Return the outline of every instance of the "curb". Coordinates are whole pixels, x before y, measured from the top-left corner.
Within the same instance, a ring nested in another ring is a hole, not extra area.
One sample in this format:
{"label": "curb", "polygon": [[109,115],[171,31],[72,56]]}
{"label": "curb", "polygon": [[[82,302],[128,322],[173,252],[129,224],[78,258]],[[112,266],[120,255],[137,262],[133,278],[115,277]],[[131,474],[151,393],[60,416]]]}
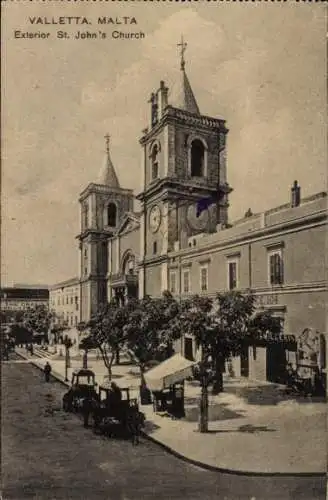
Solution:
{"label": "curb", "polygon": [[[141,434],[144,438],[157,445],[170,454],[183,461],[190,464],[209,471],[224,474],[251,477],[274,477],[309,478],[321,478],[326,479],[327,475],[325,472],[268,472],[246,471],[219,467],[195,460],[184,455],[178,452],[172,448],[148,434],[142,431]],[[69,387],[69,382],[65,382],[60,374],[52,371],[51,377],[66,387]],[[44,369],[37,364],[36,365],[35,360],[30,360],[32,365],[42,371]],[[27,357],[15,351],[18,356],[24,359],[28,359]]]}
{"label": "curb", "polygon": [[224,468],[204,463],[190,458],[186,456],[181,454],[167,445],[162,442],[157,440],[145,432],[141,431],[142,436],[148,440],[158,445],[167,452],[185,462],[203,469],[206,470],[223,474],[251,477],[271,477],[312,478],[326,478],[326,473],[324,472],[268,472],[246,471],[234,469]]}

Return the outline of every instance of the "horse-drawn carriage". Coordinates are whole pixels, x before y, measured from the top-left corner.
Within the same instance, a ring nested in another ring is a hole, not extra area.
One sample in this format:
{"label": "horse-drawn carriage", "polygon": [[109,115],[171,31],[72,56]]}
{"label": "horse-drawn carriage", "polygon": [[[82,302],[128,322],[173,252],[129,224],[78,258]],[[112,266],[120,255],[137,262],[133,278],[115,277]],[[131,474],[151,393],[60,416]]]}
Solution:
{"label": "horse-drawn carriage", "polygon": [[132,436],[133,440],[138,437],[140,430],[144,423],[145,419],[144,414],[139,411],[138,403],[136,398],[130,398],[130,392],[129,388],[118,388],[117,384],[103,383],[96,392],[97,385],[95,381],[95,375],[93,371],[86,369],[81,369],[73,372],[71,387],[63,396],[63,411],[87,413],[87,421],[90,416],[93,420],[93,425],[95,432],[103,433],[109,436]]}
{"label": "horse-drawn carriage", "polygon": [[105,383],[99,387],[98,402],[98,406],[94,406],[92,412],[94,423],[94,428],[95,432],[99,432],[111,436],[124,436],[128,435],[137,438],[139,434],[140,430],[143,426],[145,421],[145,417],[143,413],[139,411],[138,403],[136,398],[131,398],[129,388],[122,388],[118,389],[119,397],[115,397],[115,390],[111,384]]}
{"label": "horse-drawn carriage", "polygon": [[98,395],[96,389],[95,375],[93,371],[88,369],[80,369],[74,371],[72,375],[72,380],[70,389],[64,394],[63,399],[63,407],[64,411],[75,412],[82,411],[84,399],[93,399],[98,400]]}

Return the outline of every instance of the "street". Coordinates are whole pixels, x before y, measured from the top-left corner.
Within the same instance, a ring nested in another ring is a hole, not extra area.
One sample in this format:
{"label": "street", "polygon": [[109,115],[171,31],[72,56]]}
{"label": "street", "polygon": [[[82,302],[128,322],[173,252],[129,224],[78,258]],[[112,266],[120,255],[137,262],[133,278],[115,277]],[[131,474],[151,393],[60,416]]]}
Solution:
{"label": "street", "polygon": [[94,435],[92,430],[83,428],[81,419],[75,415],[64,413],[61,408],[61,399],[66,387],[57,382],[45,383],[41,372],[27,362],[23,362],[12,355],[11,360],[2,364],[2,491],[4,500],[23,500],[27,499],[46,500],[78,499],[89,500],[138,500],[145,499],[240,499],[258,500],[267,499],[307,499],[325,499],[325,478],[250,477],[206,471],[191,465],[171,455],[152,442],[142,438],[139,446],[133,447],[130,441],[110,439]]}

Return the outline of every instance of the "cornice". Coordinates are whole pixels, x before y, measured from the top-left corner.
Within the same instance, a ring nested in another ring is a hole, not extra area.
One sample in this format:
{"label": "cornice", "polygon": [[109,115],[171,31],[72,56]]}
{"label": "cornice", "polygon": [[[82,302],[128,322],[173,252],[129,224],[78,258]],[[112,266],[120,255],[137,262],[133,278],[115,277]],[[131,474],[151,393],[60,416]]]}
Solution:
{"label": "cornice", "polygon": [[234,236],[223,241],[217,241],[209,242],[203,246],[182,249],[176,252],[170,252],[169,257],[171,258],[176,256],[185,257],[205,255],[214,251],[226,248],[230,250],[241,244],[251,244],[254,240],[259,241],[264,240],[273,236],[282,236],[285,234],[293,233],[296,229],[305,230],[314,227],[326,224],[327,218],[327,211],[325,210],[317,213],[282,223],[255,230],[254,229],[251,233]]}
{"label": "cornice", "polygon": [[[178,199],[183,195],[185,198],[187,194],[191,202],[199,200],[199,196],[210,196],[211,194],[215,195],[218,190],[217,184],[209,183],[207,179],[204,180],[197,183],[191,180],[180,179],[173,177],[167,177],[160,180],[154,184],[150,184],[147,189],[136,196],[136,199],[147,202],[150,199],[160,193],[163,199],[174,196]],[[229,193],[233,191],[227,183],[220,184],[219,188],[225,193]]]}
{"label": "cornice", "polygon": [[88,195],[94,193],[98,193],[106,195],[114,194],[112,193],[123,195],[133,195],[133,190],[129,189],[115,187],[107,186],[99,184],[94,183],[90,183],[81,193],[79,198],[79,202],[83,202]]}
{"label": "cornice", "polygon": [[165,125],[169,123],[177,123],[201,127],[207,130],[210,128],[216,131],[227,134],[228,130],[225,125],[226,121],[222,118],[217,118],[204,115],[198,115],[170,106],[167,106],[161,119],[156,125],[149,130],[140,138],[139,142],[142,146],[152,140]]}
{"label": "cornice", "polygon": [[97,229],[89,228],[87,229],[76,236],[75,239],[79,239],[81,241],[86,239],[90,236],[95,235],[101,238],[98,239],[108,240],[107,239],[112,237],[115,233],[113,231],[109,231],[102,229],[103,230]]}

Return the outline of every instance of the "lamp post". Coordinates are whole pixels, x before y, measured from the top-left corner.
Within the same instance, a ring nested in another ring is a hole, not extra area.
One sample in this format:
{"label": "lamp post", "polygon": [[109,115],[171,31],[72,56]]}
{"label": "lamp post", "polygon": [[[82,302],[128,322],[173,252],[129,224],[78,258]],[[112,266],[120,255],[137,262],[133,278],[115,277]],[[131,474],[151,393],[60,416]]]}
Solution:
{"label": "lamp post", "polygon": [[66,335],[64,340],[65,352],[65,382],[69,381],[68,380],[68,368],[70,367],[70,363],[69,350],[72,346],[72,342],[70,338],[67,336]]}

